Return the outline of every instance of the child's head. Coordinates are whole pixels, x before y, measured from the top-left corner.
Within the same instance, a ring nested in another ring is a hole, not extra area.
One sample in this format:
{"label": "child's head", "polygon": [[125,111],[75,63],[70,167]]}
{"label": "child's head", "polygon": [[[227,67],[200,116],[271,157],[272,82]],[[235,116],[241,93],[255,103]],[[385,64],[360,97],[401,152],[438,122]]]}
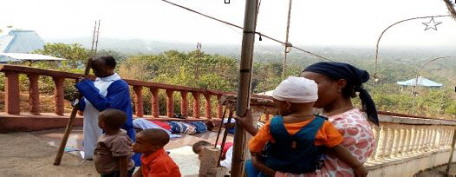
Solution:
{"label": "child's head", "polygon": [[201,152],[204,147],[208,146],[212,146],[212,144],[206,141],[202,140],[203,141],[199,141],[194,144],[193,143],[192,149],[195,154],[198,154],[199,158],[201,158]]}
{"label": "child's head", "polygon": [[136,134],[136,141],[133,145],[132,148],[134,152],[148,154],[153,153],[162,148],[170,141],[170,138],[167,132],[161,129],[146,129]]}
{"label": "child's head", "polygon": [[100,128],[106,131],[107,130],[117,130],[121,128],[125,123],[127,119],[127,116],[125,112],[115,109],[107,109],[101,112],[100,113],[98,119],[98,124]]}
{"label": "child's head", "polygon": [[312,80],[307,79],[302,77],[298,77],[290,76],[285,80],[280,83],[275,89],[272,95],[274,102],[275,103],[280,115],[288,115],[300,111],[304,109],[312,109],[313,104],[318,98],[318,93],[317,95],[318,89],[317,84]]}

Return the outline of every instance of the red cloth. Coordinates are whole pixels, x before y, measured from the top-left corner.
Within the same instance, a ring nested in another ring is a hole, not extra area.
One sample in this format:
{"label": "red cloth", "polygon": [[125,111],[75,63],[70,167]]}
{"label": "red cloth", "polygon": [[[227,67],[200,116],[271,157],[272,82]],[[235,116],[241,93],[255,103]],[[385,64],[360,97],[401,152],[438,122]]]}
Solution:
{"label": "red cloth", "polygon": [[167,122],[154,120],[146,119],[149,121],[167,130],[171,131],[171,127]]}
{"label": "red cloth", "polygon": [[[229,148],[233,146],[235,144],[232,142],[225,142],[224,146],[222,150],[222,159],[225,159],[225,155]],[[219,143],[218,144],[221,148],[221,143]]]}

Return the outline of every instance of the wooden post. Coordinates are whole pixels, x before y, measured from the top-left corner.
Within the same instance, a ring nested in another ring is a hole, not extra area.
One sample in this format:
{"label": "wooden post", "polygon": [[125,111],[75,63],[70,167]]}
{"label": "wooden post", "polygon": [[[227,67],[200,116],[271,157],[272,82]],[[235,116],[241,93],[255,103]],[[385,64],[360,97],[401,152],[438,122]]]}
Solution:
{"label": "wooden post", "polygon": [[196,118],[200,118],[200,104],[199,106],[200,101],[199,97],[200,93],[196,92],[192,92],[193,98],[194,96],[193,111],[193,117]]}
{"label": "wooden post", "polygon": [[172,90],[166,90],[166,103],[167,117],[174,117],[174,108],[173,95],[174,91]]}
{"label": "wooden post", "polygon": [[184,118],[186,118],[188,115],[188,96],[187,98],[188,92],[186,91],[181,91],[181,113]]}
{"label": "wooden post", "polygon": [[[242,46],[240,66],[240,70],[237,103],[236,113],[238,117],[243,117],[249,107],[251,84],[252,63],[253,58],[256,24],[258,8],[258,0],[250,0],[246,2],[243,37]],[[244,159],[245,139],[245,133],[243,127],[236,124],[234,138],[233,154],[232,163],[231,175],[237,177],[243,176]]]}
{"label": "wooden post", "polygon": [[[222,118],[223,116],[223,105],[219,103],[217,105],[217,118]],[[217,100],[220,101],[222,95],[217,95]]]}
{"label": "wooden post", "polygon": [[27,74],[30,84],[29,85],[29,98],[30,110],[31,114],[35,115],[39,115],[40,113],[40,109],[39,90],[38,83],[39,75],[35,74]]}
{"label": "wooden post", "polygon": [[143,87],[141,86],[133,86],[133,89],[135,93],[136,98],[135,103],[135,112],[136,116],[141,117],[143,117],[144,116],[143,103],[142,91]]}
{"label": "wooden post", "polygon": [[210,119],[212,118],[211,114],[212,110],[210,109],[212,109],[210,96],[209,94],[204,94],[205,100],[206,100],[205,107],[205,112],[206,118]]}
{"label": "wooden post", "polygon": [[59,77],[53,77],[53,78],[55,85],[54,93],[55,105],[55,114],[62,116],[64,115],[64,90],[63,86],[65,78]]}
{"label": "wooden post", "polygon": [[20,99],[19,78],[19,74],[15,72],[5,72],[5,107],[6,111],[8,114],[19,115],[20,113]]}
{"label": "wooden post", "polygon": [[149,88],[152,96],[151,99],[151,111],[152,115],[154,118],[158,118],[159,116],[159,104],[158,91],[160,91],[156,88],[151,88],[153,87]]}

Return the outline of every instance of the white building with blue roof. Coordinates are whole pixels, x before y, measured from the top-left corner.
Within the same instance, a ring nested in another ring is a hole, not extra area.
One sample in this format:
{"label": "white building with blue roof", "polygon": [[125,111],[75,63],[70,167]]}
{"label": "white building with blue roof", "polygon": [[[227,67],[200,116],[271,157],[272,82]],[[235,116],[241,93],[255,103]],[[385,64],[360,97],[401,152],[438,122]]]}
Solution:
{"label": "white building with blue roof", "polygon": [[45,43],[43,40],[35,31],[31,30],[11,30],[8,34],[0,37],[0,53],[30,53],[35,50],[39,49],[43,49]]}

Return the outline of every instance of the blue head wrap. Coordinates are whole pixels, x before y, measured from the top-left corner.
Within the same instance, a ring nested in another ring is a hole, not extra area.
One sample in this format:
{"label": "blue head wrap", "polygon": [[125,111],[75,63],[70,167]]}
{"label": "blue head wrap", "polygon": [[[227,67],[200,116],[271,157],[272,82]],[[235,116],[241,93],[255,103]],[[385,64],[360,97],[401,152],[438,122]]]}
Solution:
{"label": "blue head wrap", "polygon": [[362,84],[368,81],[370,76],[368,72],[364,70],[359,69],[351,65],[346,63],[336,62],[320,62],[313,64],[304,69],[304,71],[307,71],[322,74],[329,77],[333,79],[345,79],[349,83],[353,85],[356,92],[359,92],[359,96],[361,100],[363,109],[366,112],[368,120],[372,122],[377,125],[379,125],[378,117],[376,108],[374,103],[371,97],[367,91],[363,88]]}

